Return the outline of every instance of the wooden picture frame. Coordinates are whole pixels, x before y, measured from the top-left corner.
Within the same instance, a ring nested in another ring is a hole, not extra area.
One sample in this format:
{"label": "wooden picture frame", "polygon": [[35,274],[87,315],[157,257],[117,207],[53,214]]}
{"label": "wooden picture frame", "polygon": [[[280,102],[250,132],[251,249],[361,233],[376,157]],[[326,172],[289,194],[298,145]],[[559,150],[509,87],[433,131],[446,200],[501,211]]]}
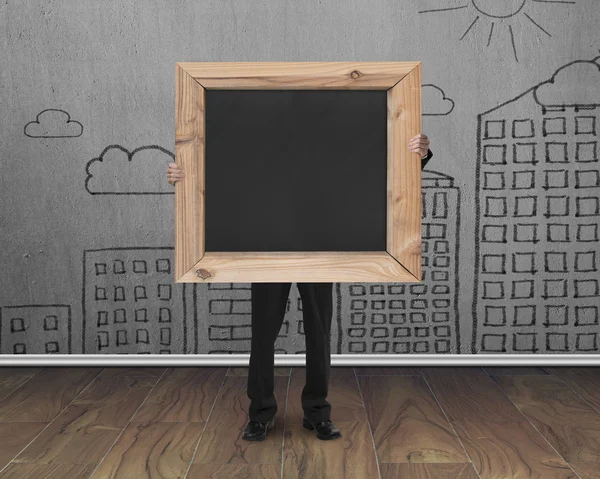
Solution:
{"label": "wooden picture frame", "polygon": [[[276,62],[266,63],[244,62],[178,62],[175,68],[176,89],[175,102],[175,162],[185,170],[185,178],[175,184],[175,283],[211,282],[421,282],[421,163],[419,154],[410,152],[407,145],[410,138],[421,132],[421,62]],[[293,90],[346,89],[387,90],[387,218],[386,251],[298,252],[206,252],[204,247],[205,155],[205,89]]]}

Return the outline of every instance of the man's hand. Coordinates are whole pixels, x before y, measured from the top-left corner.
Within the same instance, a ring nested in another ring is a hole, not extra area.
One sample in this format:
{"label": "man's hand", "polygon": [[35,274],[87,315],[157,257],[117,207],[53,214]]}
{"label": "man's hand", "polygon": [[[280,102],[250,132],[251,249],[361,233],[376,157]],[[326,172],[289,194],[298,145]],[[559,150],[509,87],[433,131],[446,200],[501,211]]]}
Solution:
{"label": "man's hand", "polygon": [[168,168],[167,171],[168,182],[174,186],[175,182],[180,180],[184,178],[185,174],[180,166],[175,163],[170,163]]}
{"label": "man's hand", "polygon": [[419,153],[421,158],[427,157],[428,153],[430,141],[426,135],[419,133],[412,138],[409,142],[408,146],[411,152]]}

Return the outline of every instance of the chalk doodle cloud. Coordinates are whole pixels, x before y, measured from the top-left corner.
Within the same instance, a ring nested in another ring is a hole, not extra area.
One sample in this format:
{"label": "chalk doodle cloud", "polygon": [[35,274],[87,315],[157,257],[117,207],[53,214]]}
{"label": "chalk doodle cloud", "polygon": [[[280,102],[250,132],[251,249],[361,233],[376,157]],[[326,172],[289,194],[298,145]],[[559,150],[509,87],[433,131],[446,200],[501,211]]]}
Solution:
{"label": "chalk doodle cloud", "polygon": [[542,83],[535,89],[534,94],[536,101],[540,104],[546,106],[557,106],[566,107],[585,106],[589,107],[600,106],[600,56],[591,61],[575,61],[564,66],[557,70],[550,80]]}
{"label": "chalk doodle cloud", "polygon": [[422,87],[423,109],[422,116],[442,116],[450,114],[454,107],[454,101],[448,97],[446,97],[444,91],[435,85],[431,84],[424,84]]}
{"label": "chalk doodle cloud", "polygon": [[173,189],[163,177],[167,164],[175,160],[175,154],[157,145],[152,145],[140,147],[131,151],[119,145],[110,145],[103,150],[99,156],[88,161],[85,168],[87,175],[85,181],[85,188],[90,194],[99,195],[134,195],[157,194],[173,194]]}
{"label": "chalk doodle cloud", "polygon": [[65,111],[58,109],[45,109],[36,116],[36,120],[26,124],[24,128],[24,134],[29,137],[34,138],[62,138],[77,137],[82,135],[83,129],[82,124],[77,121],[70,119],[70,115]]}

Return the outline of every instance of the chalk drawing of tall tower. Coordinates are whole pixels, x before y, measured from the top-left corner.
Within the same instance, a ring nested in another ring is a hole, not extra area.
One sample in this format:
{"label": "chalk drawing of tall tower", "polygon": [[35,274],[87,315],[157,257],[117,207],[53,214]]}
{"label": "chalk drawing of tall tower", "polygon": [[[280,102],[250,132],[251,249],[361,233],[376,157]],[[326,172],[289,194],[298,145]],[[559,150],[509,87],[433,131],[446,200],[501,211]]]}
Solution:
{"label": "chalk drawing of tall tower", "polygon": [[565,352],[582,353],[598,352],[600,295],[599,282],[600,248],[599,233],[600,207],[600,179],[598,126],[600,114],[600,66],[598,57],[591,61],[576,61],[559,68],[551,79],[541,83],[513,99],[479,115],[477,137],[475,270],[472,352],[557,353]]}
{"label": "chalk drawing of tall tower", "polygon": [[347,344],[343,354],[357,354],[460,353],[460,337],[458,311],[458,295],[459,287],[458,272],[460,228],[460,190],[454,186],[454,179],[442,173],[424,170],[422,177],[422,282],[413,284],[395,283],[340,283],[345,295],[341,310],[342,326]]}

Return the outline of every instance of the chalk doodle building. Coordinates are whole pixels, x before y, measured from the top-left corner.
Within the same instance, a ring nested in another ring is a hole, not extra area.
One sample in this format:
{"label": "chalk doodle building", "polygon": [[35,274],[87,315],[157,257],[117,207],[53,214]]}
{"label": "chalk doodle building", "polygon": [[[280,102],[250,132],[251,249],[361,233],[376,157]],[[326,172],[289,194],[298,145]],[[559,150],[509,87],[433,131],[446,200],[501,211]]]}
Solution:
{"label": "chalk doodle building", "polygon": [[82,300],[83,322],[83,352],[94,354],[110,353],[115,354],[162,354],[183,353],[187,351],[186,336],[188,319],[187,308],[191,307],[186,301],[186,288],[179,289],[173,282],[172,259],[173,247],[135,247],[131,248],[110,248],[84,251],[83,264],[83,295]]}
{"label": "chalk doodle building", "polygon": [[600,219],[600,179],[598,126],[600,115],[600,66],[597,58],[592,61],[575,61],[557,70],[553,77],[499,106],[479,115],[477,137],[478,148],[476,195],[475,279],[473,309],[474,330],[472,352],[557,353],[562,352],[585,353],[598,352],[600,295],[598,267],[600,263],[599,223]]}
{"label": "chalk doodle building", "polygon": [[71,306],[61,304],[46,304],[44,305],[29,305],[7,306],[0,308],[0,353],[5,354],[71,354]]}
{"label": "chalk doodle building", "polygon": [[[249,354],[251,342],[251,283],[208,283],[196,285],[194,305],[194,316],[198,332],[193,349],[196,353],[209,354]],[[274,353],[279,354],[305,354],[305,346],[302,313],[302,302],[295,283],[293,282],[286,307],[285,316],[275,344]],[[334,316],[332,321],[331,338],[332,344],[339,344],[339,289],[334,294]],[[332,352],[336,351],[332,345]]]}
{"label": "chalk doodle building", "polygon": [[458,261],[460,221],[460,191],[454,184],[454,178],[441,173],[424,170],[422,176],[422,283],[340,283],[347,298],[342,304],[342,326],[347,338],[348,348],[342,352],[346,354],[425,353],[460,353],[460,339],[458,307]]}

